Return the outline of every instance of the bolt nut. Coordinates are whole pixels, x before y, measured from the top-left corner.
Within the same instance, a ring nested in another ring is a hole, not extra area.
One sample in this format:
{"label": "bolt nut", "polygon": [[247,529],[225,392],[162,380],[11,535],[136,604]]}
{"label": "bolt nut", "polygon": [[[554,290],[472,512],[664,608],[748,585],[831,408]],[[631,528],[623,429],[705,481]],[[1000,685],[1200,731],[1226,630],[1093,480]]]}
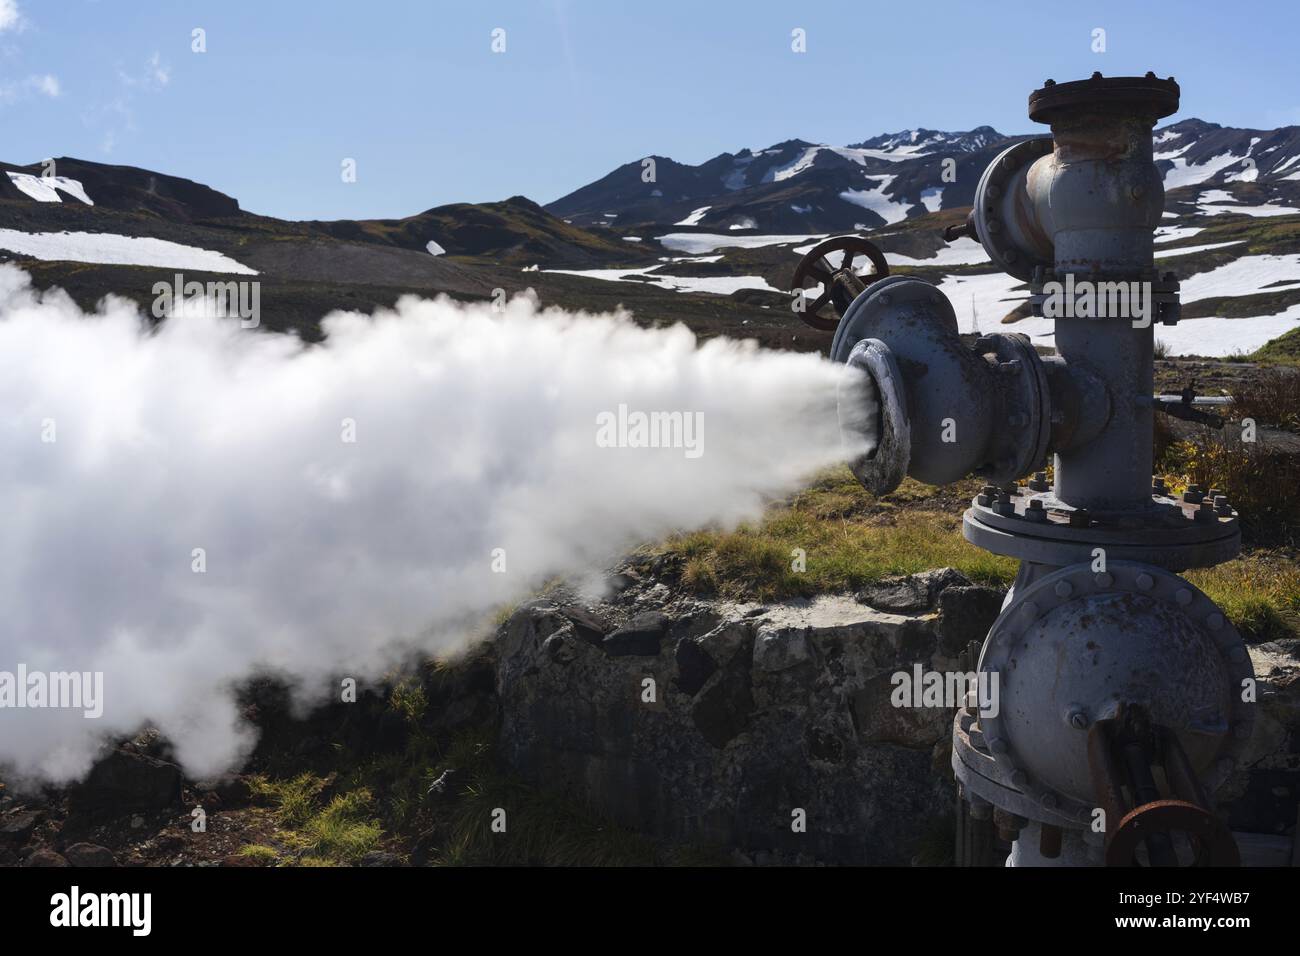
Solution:
{"label": "bolt nut", "polygon": [[1086,528],[1090,526],[1091,520],[1089,513],[1086,509],[1078,509],[1069,513],[1069,523],[1070,527]]}
{"label": "bolt nut", "polygon": [[1060,598],[1064,599],[1070,597],[1074,590],[1072,585],[1068,581],[1062,580],[1057,582],[1054,588],[1054,593]]}
{"label": "bolt nut", "polygon": [[1087,714],[1081,710],[1075,710],[1070,713],[1068,717],[1070,726],[1077,730],[1086,730],[1090,725],[1090,720]]}
{"label": "bolt nut", "polygon": [[1154,585],[1154,579],[1148,574],[1144,572],[1138,575],[1135,583],[1140,590],[1151,590]]}

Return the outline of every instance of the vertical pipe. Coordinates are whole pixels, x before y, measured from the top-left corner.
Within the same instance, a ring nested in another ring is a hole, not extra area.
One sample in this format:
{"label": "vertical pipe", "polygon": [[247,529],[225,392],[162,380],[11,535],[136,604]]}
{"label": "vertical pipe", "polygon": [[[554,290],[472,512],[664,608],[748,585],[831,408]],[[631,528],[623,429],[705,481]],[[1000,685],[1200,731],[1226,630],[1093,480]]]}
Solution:
{"label": "vertical pipe", "polygon": [[1153,321],[1155,306],[1146,283],[1154,279],[1153,234],[1163,211],[1163,184],[1153,161],[1152,120],[1146,116],[1080,111],[1053,119],[1054,153],[1039,160],[1027,180],[1039,222],[1054,239],[1056,280],[1072,275],[1076,286],[1091,282],[1096,303],[1120,304],[1101,291],[1101,283],[1124,282],[1123,315],[1057,318],[1055,329],[1056,348],[1068,367],[1082,368],[1104,382],[1111,396],[1110,419],[1095,439],[1055,455],[1055,493],[1065,504],[1098,512],[1149,511],[1153,432]]}

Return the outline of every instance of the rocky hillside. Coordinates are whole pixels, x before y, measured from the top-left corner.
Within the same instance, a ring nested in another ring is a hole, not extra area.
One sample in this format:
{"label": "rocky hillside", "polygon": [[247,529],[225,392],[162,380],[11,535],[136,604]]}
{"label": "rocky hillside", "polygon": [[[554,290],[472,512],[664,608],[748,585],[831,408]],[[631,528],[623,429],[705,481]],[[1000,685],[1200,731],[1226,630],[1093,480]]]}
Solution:
{"label": "rocky hillside", "polygon": [[[168,743],[149,732],[110,750],[82,784],[69,790],[7,790],[0,782],[0,866],[221,866],[631,863],[940,865],[951,861],[955,792],[950,766],[951,709],[894,707],[895,673],[955,668],[968,642],[981,639],[1004,595],[948,569],[876,582],[861,592],[763,604],[701,599],[677,588],[673,569],[636,561],[617,570],[608,600],[584,603],[561,589],[521,607],[463,661],[426,667],[386,688],[368,688],[357,701],[298,715],[288,705],[284,687],[260,680],[242,690],[243,715],[260,729],[260,745],[237,777],[220,781],[189,781],[171,759]],[[1300,736],[1298,641],[1288,639],[1250,647],[1260,685],[1261,719],[1244,767],[1219,794],[1222,810],[1255,865],[1279,865],[1294,825],[1294,751]],[[509,823],[503,834],[491,827],[502,812]]]}
{"label": "rocky hillside", "polygon": [[[824,351],[831,337],[803,326],[790,311],[792,272],[814,242],[829,235],[863,234],[882,248],[891,268],[935,282],[953,303],[963,332],[974,334],[1008,321],[1044,348],[1053,345],[1053,323],[1025,315],[1026,286],[992,269],[982,248],[968,239],[945,243],[942,228],[964,219],[979,176],[989,161],[1014,138],[982,126],[962,133],[916,129],[834,148],[794,139],[759,151],[728,152],[696,167],[655,156],[651,183],[642,160],[632,162],[544,208],[518,195],[498,203],[446,205],[397,220],[288,222],[243,211],[236,200],[195,182],[142,170],[59,158],[50,179],[41,165],[4,167],[0,180],[0,261],[19,261],[40,287],[63,286],[87,309],[111,291],[150,306],[153,284],[181,270],[193,278],[256,274],[262,286],[263,326],[316,337],[320,318],[333,308],[374,309],[409,293],[481,299],[533,289],[547,302],[595,312],[625,307],[643,324],[685,323],[703,337],[723,335],[753,338],[770,347]],[[1255,354],[1289,362],[1300,347],[1300,126],[1259,132],[1188,120],[1156,130],[1156,157],[1165,176],[1167,212],[1156,236],[1158,266],[1181,278],[1184,322],[1155,330],[1160,349],[1170,355],[1241,359]]]}
{"label": "rocky hillside", "polygon": [[[695,167],[655,155],[652,182],[643,158],[632,162],[546,206],[552,212],[581,225],[640,229],[688,226],[716,230],[755,230],[761,233],[834,233],[871,230],[945,209],[970,206],[979,175],[996,154],[1020,139],[983,126],[963,133],[918,129],[877,136],[849,146],[822,145],[794,139],[761,150],[724,153]],[[1165,175],[1165,188],[1253,183],[1262,188],[1254,195],[1268,201],[1300,203],[1300,126],[1266,131],[1226,128],[1194,118],[1155,131],[1157,165]]]}

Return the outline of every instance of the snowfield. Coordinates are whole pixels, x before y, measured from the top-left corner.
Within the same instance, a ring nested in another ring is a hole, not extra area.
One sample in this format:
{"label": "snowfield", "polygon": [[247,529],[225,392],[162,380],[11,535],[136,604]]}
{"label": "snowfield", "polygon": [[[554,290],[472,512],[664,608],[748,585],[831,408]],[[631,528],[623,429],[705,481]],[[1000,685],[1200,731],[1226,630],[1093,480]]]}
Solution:
{"label": "snowfield", "polygon": [[673,224],[683,226],[693,226],[698,225],[703,216],[713,207],[705,206],[695,210],[684,219]]}
{"label": "snowfield", "polygon": [[69,261],[104,264],[150,266],[229,274],[258,275],[256,271],[218,252],[153,238],[133,237],[107,233],[66,232],[54,233],[32,233],[0,228],[0,249],[48,261]]}
{"label": "snowfield", "polygon": [[1215,297],[1242,296],[1263,292],[1280,291],[1300,288],[1300,254],[1278,255],[1266,254],[1242,257],[1210,271],[1195,274],[1181,281],[1181,298],[1184,303]]}
{"label": "snowfield", "polygon": [[[962,237],[939,249],[933,257],[916,259],[899,253],[885,252],[886,261],[889,265],[908,267],[970,265],[980,264],[988,262],[988,256],[982,245],[967,237]],[[840,268],[844,253],[836,251],[827,254],[825,258],[833,268]],[[811,242],[793,249],[797,255],[804,255],[815,246],[816,242]]]}
{"label": "snowfield", "polygon": [[1164,180],[1164,188],[1167,192],[1178,187],[1199,184],[1214,176],[1217,172],[1243,160],[1245,156],[1237,156],[1231,153],[1225,153],[1211,158],[1203,164],[1188,167],[1187,160],[1180,158],[1174,158],[1169,154],[1156,154],[1155,159],[1169,159],[1174,167],[1166,172]]}
{"label": "snowfield", "polygon": [[751,248],[824,239],[827,235],[761,235],[745,236],[699,233],[670,233],[657,237],[657,241],[667,249],[692,254],[707,254],[717,249],[729,247]]}
{"label": "snowfield", "polygon": [[13,184],[26,195],[39,202],[61,202],[60,191],[72,196],[87,205],[95,205],[79,181],[60,176],[46,177],[9,171],[8,175]]}
{"label": "snowfield", "polygon": [[883,218],[887,224],[893,224],[906,218],[913,204],[896,201],[886,196],[885,191],[896,177],[891,175],[865,176],[879,183],[875,190],[844,190],[838,194],[841,199],[874,212]]}
{"label": "snowfield", "polygon": [[789,291],[774,288],[761,276],[718,276],[710,277],[662,275],[654,272],[625,269],[596,269],[592,270],[543,270],[550,273],[570,275],[607,281],[627,281],[645,285],[654,285],[664,289],[681,292],[729,295],[742,289],[755,289],[774,292],[784,292]]}
{"label": "snowfield", "polygon": [[[1036,344],[1054,345],[1055,320],[1030,316],[1012,323],[1002,323],[1002,318],[1028,297],[1027,287],[1018,280],[999,272],[969,276],[948,277],[938,286],[953,304],[961,333],[1011,331],[1027,334]],[[1253,352],[1267,342],[1300,326],[1300,303],[1276,314],[1238,318],[1187,318],[1172,326],[1154,325],[1155,340],[1168,348],[1169,354],[1222,357]],[[1281,256],[1267,255],[1246,257],[1205,273],[1196,274],[1182,281],[1183,303],[1212,297],[1248,295],[1263,291],[1300,288],[1300,254]],[[1295,275],[1296,283],[1271,285],[1282,275]]]}

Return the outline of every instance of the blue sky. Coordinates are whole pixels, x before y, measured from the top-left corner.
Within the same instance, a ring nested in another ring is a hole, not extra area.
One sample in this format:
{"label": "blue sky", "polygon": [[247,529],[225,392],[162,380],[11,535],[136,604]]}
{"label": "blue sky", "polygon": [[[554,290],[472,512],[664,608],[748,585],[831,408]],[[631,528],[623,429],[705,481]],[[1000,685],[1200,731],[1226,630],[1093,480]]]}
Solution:
{"label": "blue sky", "polygon": [[[1226,4],[1219,0],[1101,2],[937,0],[886,3],[872,0],[75,0],[0,0],[0,159],[23,164],[57,154],[144,167],[204,182],[236,197],[250,211],[291,218],[399,217],[447,202],[496,200],[519,193],[546,203],[628,161],[653,153],[695,164],[716,154],[795,138],[840,144],[906,128],[965,129],[986,123],[1004,132],[1030,132],[1024,102],[1041,80],[1147,71],[1176,76],[1183,88],[1183,113],[1226,125],[1266,128],[1300,122],[1300,84],[1295,83],[1300,7],[1292,0]],[[357,160],[357,182],[343,183],[339,167],[345,157]],[[206,30],[207,53],[191,52],[193,29]],[[794,28],[806,30],[807,53],[790,50]],[[1092,52],[1092,30],[1106,30],[1106,52]],[[493,54],[491,32],[504,28],[506,52]]]}

